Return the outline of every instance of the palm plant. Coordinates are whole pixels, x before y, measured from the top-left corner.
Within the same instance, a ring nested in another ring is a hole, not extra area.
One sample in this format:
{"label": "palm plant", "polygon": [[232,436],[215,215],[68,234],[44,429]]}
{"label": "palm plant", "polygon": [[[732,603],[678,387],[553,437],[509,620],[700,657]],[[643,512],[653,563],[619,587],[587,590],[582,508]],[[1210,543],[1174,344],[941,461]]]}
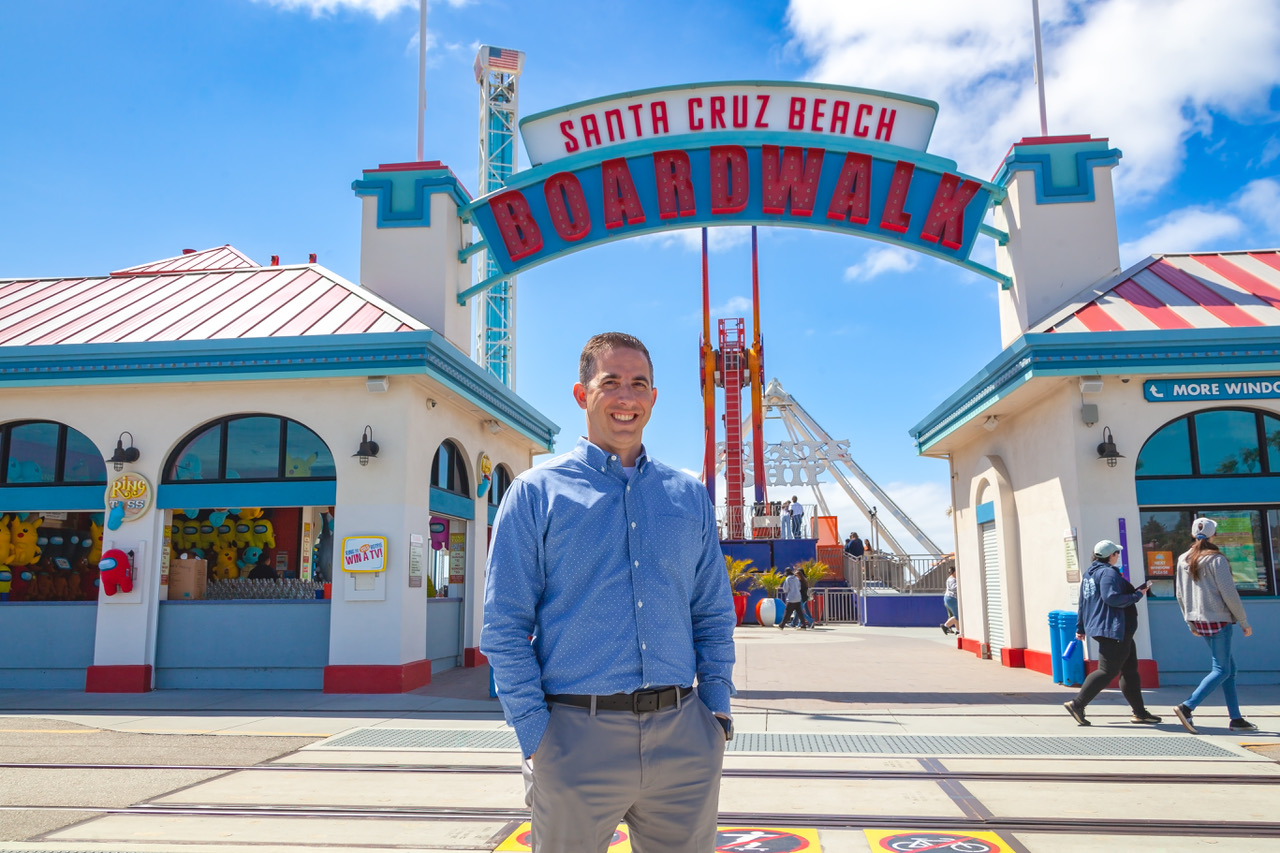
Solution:
{"label": "palm plant", "polygon": [[753,571],[754,563],[749,559],[736,559],[728,555],[724,555],[726,568],[731,589],[735,595],[747,593],[760,585],[758,579],[757,573]]}
{"label": "palm plant", "polygon": [[825,563],[815,560],[809,560],[798,563],[793,567],[803,573],[810,587],[828,578],[830,574],[830,569]]}
{"label": "palm plant", "polygon": [[770,571],[758,573],[756,579],[758,585],[766,590],[769,597],[776,597],[779,589],[785,580],[785,575],[771,567]]}

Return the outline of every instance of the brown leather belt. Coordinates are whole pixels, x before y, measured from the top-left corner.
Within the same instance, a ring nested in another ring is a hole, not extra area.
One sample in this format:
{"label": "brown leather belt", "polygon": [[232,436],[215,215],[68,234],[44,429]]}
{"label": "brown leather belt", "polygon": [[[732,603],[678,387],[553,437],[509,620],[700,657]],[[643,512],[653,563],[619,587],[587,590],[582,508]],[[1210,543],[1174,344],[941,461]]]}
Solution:
{"label": "brown leather belt", "polygon": [[673,687],[623,694],[602,695],[598,696],[571,694],[546,695],[546,701],[554,703],[586,708],[590,708],[594,697],[596,710],[619,711],[630,711],[637,714],[658,711],[677,706],[680,701],[692,694],[692,687]]}

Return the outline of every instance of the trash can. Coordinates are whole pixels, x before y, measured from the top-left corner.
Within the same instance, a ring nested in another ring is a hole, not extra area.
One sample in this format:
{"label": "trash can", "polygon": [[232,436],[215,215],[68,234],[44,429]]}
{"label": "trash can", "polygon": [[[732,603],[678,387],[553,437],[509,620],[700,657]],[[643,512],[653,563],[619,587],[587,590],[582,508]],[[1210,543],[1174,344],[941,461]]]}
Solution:
{"label": "trash can", "polygon": [[1059,629],[1060,615],[1063,611],[1055,610],[1049,612],[1048,616],[1050,635],[1050,650],[1052,677],[1054,682],[1059,684],[1063,683],[1063,662],[1061,656],[1064,648],[1061,633]]}
{"label": "trash can", "polygon": [[494,678],[492,666],[489,666],[489,696],[492,698],[497,698],[496,684]]}
{"label": "trash can", "polygon": [[[1055,682],[1070,686],[1080,686],[1084,679],[1084,643],[1077,643],[1072,647],[1072,643],[1076,638],[1077,612],[1060,610],[1050,612],[1052,666]],[[1071,652],[1064,657],[1070,647]]]}

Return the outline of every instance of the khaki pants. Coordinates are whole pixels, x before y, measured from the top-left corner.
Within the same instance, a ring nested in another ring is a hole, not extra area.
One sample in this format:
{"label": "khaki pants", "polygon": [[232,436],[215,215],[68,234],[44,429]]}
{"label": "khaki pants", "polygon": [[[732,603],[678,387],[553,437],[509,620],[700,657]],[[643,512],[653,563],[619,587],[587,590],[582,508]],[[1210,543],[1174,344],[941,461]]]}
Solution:
{"label": "khaki pants", "polygon": [[619,822],[626,821],[635,853],[710,853],[714,852],[720,782],[725,742],[723,729],[694,692],[684,699],[680,707],[642,714],[625,711],[598,711],[594,716],[585,708],[551,704],[551,720],[533,762],[524,761],[526,800],[532,810],[532,850],[536,853],[605,853]]}

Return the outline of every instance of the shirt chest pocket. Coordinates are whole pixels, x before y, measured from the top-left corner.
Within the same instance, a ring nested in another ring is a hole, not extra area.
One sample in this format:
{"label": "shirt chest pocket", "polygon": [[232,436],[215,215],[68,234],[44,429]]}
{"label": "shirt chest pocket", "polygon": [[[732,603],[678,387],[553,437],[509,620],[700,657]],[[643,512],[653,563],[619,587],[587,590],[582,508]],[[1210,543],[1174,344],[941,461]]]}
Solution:
{"label": "shirt chest pocket", "polygon": [[700,519],[686,515],[665,514],[656,516],[648,546],[650,553],[664,574],[672,580],[683,579],[691,580],[702,552],[702,536]]}

